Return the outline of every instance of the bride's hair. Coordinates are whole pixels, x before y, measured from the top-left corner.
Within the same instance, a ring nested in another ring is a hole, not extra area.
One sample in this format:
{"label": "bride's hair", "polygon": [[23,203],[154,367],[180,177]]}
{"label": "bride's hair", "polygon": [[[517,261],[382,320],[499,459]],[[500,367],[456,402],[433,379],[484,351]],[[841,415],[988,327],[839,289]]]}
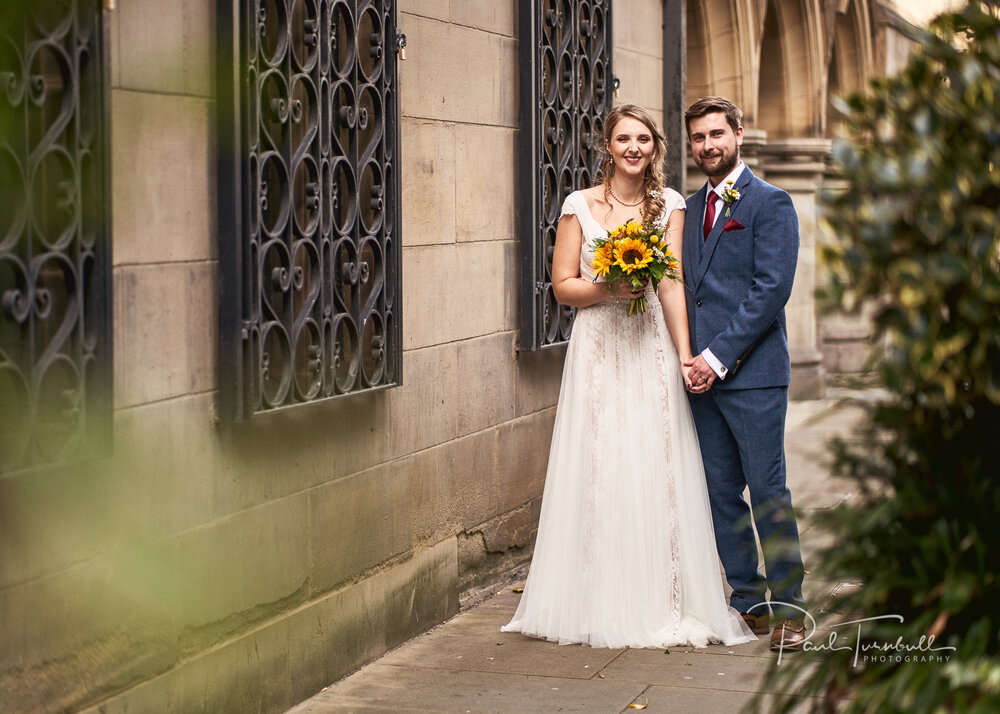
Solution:
{"label": "bride's hair", "polygon": [[622,118],[628,117],[638,120],[646,126],[653,138],[653,152],[645,172],[643,184],[644,202],[642,212],[643,221],[648,222],[656,219],[663,210],[665,202],[663,192],[666,181],[666,175],[663,161],[666,149],[666,141],[664,135],[657,127],[652,117],[646,109],[634,104],[624,104],[612,108],[605,117],[603,128],[603,146],[600,147],[604,154],[599,170],[600,183],[603,187],[605,199],[610,203],[609,186],[615,171],[615,165],[609,148],[611,143],[614,128]]}

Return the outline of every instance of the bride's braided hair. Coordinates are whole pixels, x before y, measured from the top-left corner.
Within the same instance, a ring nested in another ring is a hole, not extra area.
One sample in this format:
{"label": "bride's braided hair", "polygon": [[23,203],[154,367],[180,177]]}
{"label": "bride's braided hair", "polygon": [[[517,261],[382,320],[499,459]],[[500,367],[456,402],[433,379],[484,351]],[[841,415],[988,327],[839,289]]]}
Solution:
{"label": "bride's braided hair", "polygon": [[647,110],[635,104],[624,104],[612,108],[605,117],[603,128],[603,144],[600,148],[604,154],[598,173],[599,184],[603,186],[605,199],[610,203],[609,186],[615,171],[615,166],[609,147],[611,143],[613,130],[621,118],[628,117],[638,120],[646,126],[653,138],[653,151],[644,175],[642,219],[644,223],[652,222],[662,213],[665,203],[663,191],[666,181],[666,175],[663,162],[666,148],[666,139]]}

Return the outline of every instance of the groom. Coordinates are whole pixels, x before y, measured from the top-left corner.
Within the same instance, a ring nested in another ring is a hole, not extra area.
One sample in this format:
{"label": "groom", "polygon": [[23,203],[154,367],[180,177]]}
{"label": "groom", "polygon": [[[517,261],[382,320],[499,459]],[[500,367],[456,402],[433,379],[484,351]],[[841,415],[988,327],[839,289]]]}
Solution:
{"label": "groom", "polygon": [[[694,162],[709,179],[705,186],[687,200],[682,262],[685,282],[690,290],[687,308],[694,360],[688,362],[691,406],[701,445],[719,555],[733,591],[730,601],[756,635],[769,633],[771,609],[777,622],[770,640],[771,649],[800,650],[805,639],[802,589],[803,569],[793,508],[786,482],[784,431],[790,368],[784,307],[791,293],[799,245],[797,217],[789,194],[755,177],[739,156],[743,140],[742,111],[723,97],[708,97],[693,104],[684,114]],[[749,487],[752,518],[761,541],[767,577],[760,574],[750,508],[743,498],[744,487]],[[771,589],[770,608],[765,589]]]}

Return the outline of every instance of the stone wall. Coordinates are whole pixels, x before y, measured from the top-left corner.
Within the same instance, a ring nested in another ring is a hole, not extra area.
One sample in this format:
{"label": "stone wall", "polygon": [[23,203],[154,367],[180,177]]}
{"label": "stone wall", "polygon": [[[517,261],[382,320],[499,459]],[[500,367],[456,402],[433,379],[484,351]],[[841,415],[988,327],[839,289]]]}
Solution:
{"label": "stone wall", "polygon": [[[621,81],[619,93],[614,103],[635,103],[649,110],[662,129],[663,123],[663,0],[615,0],[613,7],[612,29],[613,37],[613,72]],[[667,140],[673,142],[683,138],[668,135]]]}
{"label": "stone wall", "polygon": [[10,474],[0,479],[0,628],[0,702],[12,711],[282,711],[388,649],[456,613],[463,593],[487,584],[530,556],[565,350],[518,352],[517,1],[402,0],[398,24],[409,40],[401,70],[404,387],[261,416],[239,425],[218,424],[216,147],[214,109],[214,4],[195,0],[128,0],[106,14],[110,40],[114,287],[114,454],[79,466]]}

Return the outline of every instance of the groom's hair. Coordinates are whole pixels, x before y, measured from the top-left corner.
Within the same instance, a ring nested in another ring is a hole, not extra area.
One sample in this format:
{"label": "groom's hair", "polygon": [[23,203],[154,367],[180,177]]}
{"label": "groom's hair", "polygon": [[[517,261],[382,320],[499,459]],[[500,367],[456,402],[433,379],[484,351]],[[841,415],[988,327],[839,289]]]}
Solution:
{"label": "groom's hair", "polygon": [[734,133],[741,127],[742,117],[742,111],[728,99],[718,96],[704,97],[692,104],[685,112],[685,122],[688,135],[690,135],[690,125],[691,121],[711,113],[721,112],[725,114],[727,121]]}

